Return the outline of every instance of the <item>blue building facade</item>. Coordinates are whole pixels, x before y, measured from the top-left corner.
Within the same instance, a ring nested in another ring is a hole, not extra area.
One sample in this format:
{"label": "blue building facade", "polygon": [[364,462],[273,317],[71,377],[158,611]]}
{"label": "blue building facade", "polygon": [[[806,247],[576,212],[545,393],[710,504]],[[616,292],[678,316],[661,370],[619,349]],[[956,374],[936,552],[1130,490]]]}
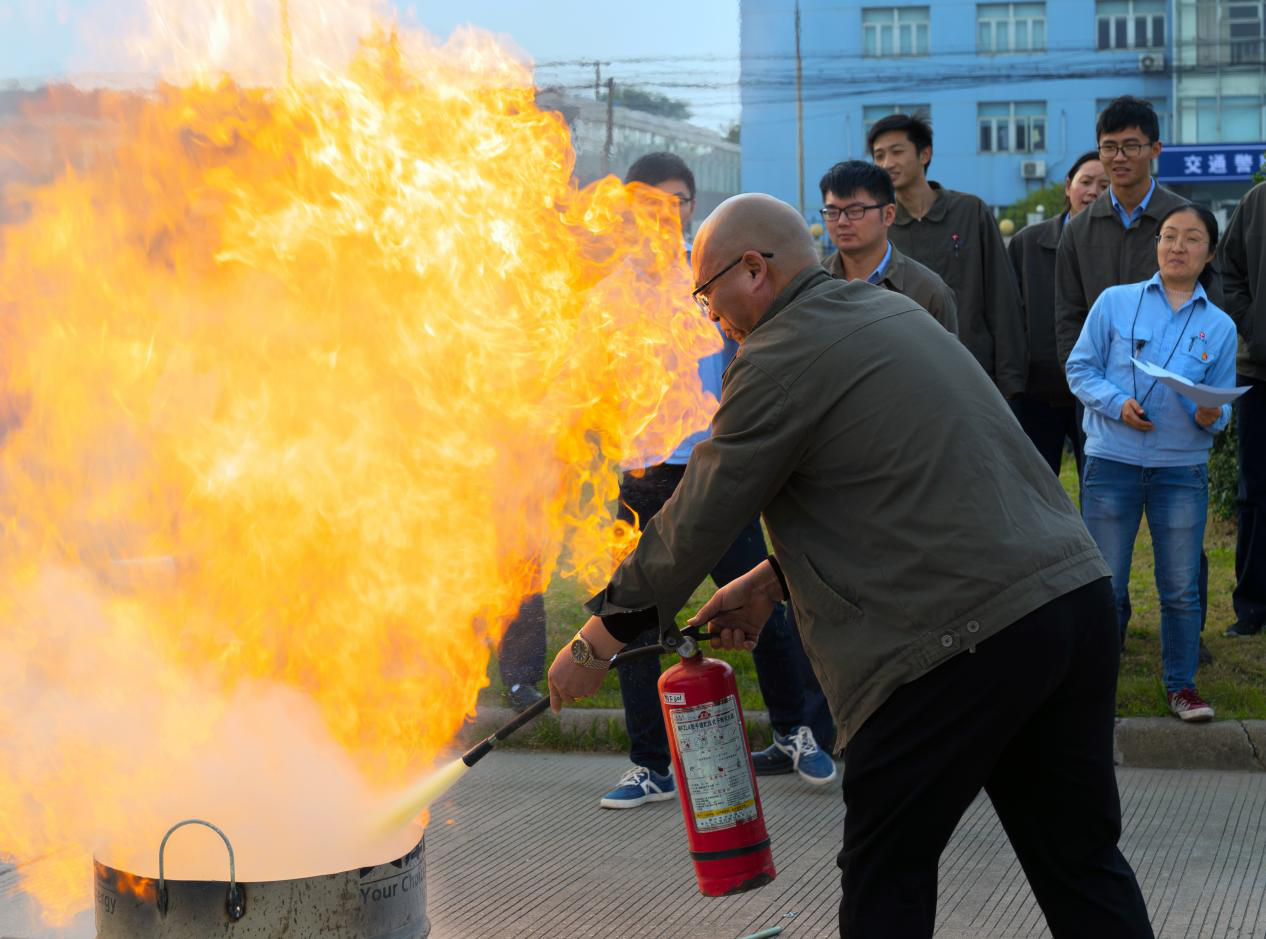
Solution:
{"label": "blue building facade", "polygon": [[1009,206],[1031,190],[1062,179],[1073,159],[1095,145],[1094,124],[1106,101],[1125,93],[1151,100],[1161,118],[1162,140],[1172,139],[1171,94],[1172,0],[1047,0],[1040,2],[977,2],[973,0],[798,0],[741,0],[742,179],[745,190],[769,192],[812,214],[820,204],[817,182],[829,165],[846,158],[868,159],[864,136],[876,119],[897,111],[922,111],[930,117],[935,135],[930,177],[949,188],[975,193],[994,207]]}

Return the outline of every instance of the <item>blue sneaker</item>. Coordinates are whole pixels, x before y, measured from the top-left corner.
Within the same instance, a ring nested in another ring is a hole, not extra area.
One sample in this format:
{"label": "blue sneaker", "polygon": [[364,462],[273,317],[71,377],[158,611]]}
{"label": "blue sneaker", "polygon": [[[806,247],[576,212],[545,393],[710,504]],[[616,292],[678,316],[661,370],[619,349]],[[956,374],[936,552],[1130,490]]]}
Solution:
{"label": "blue sneaker", "polygon": [[[792,768],[808,783],[819,785],[830,783],[838,777],[835,763],[831,756],[819,748],[809,726],[800,726],[784,737],[774,732],[774,743],[768,750],[777,749],[790,763]],[[767,769],[766,774],[772,774]]]}
{"label": "blue sneaker", "polygon": [[661,775],[642,766],[634,766],[620,779],[619,784],[600,800],[601,807],[612,809],[626,809],[636,807],[648,802],[664,801],[674,798],[675,792],[674,780],[671,774]]}

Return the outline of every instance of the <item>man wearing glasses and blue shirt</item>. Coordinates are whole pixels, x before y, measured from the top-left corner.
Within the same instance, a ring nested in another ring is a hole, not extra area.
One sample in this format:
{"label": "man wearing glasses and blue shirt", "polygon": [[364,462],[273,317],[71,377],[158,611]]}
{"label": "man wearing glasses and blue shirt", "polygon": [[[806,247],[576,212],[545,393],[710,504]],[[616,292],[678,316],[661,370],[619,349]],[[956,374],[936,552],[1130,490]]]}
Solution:
{"label": "man wearing glasses and blue shirt", "polygon": [[[774,744],[753,756],[760,775],[797,772],[804,781],[816,785],[832,782],[838,774],[832,758],[818,746],[816,731],[830,744],[835,732],[828,712],[806,721],[803,673],[811,670],[793,625],[786,621],[781,604],[771,612],[754,655],[757,677],[774,732]],[[616,667],[630,742],[631,767],[599,801],[604,809],[626,809],[675,798],[675,787],[657,686],[661,664],[656,656],[637,657]],[[683,440],[664,461],[651,466],[625,467],[621,477],[618,516],[644,530],[674,493],[685,474],[693,450],[710,436],[706,428]],[[696,194],[694,175],[678,155],[657,151],[638,158],[626,174],[625,183],[653,187],[676,199],[684,238],[692,220]],[[767,547],[755,512],[709,571],[718,588],[750,570],[767,556]],[[728,338],[722,350],[698,361],[698,376],[703,388],[720,398],[723,374],[737,350],[737,342]],[[648,629],[634,639],[634,646],[659,642],[658,629]],[[690,244],[684,245],[689,259]]]}
{"label": "man wearing glasses and blue shirt", "polygon": [[953,292],[935,272],[897,250],[887,236],[896,214],[896,198],[893,183],[887,172],[873,164],[855,160],[835,164],[821,179],[820,186],[824,207],[820,210],[826,230],[837,251],[827,258],[823,266],[832,276],[847,280],[863,280],[907,296],[929,312],[949,332],[958,335],[957,307]]}

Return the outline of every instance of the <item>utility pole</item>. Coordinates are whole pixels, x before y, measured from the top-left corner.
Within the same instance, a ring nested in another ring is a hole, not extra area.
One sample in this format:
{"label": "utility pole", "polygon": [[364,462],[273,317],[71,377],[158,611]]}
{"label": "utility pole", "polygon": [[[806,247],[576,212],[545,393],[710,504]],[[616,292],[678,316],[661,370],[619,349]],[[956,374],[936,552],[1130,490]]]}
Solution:
{"label": "utility pole", "polygon": [[603,161],[603,176],[609,174],[611,170],[611,159],[613,147],[614,103],[614,78],[608,78],[606,83],[607,97],[607,119]]}
{"label": "utility pole", "polygon": [[804,216],[805,206],[804,163],[804,133],[801,43],[801,20],[799,0],[796,1],[794,16],[796,79],[797,148],[798,182],[798,207],[800,214]]}
{"label": "utility pole", "polygon": [[596,101],[601,100],[601,62],[596,60],[593,62],[594,70],[594,92]]}

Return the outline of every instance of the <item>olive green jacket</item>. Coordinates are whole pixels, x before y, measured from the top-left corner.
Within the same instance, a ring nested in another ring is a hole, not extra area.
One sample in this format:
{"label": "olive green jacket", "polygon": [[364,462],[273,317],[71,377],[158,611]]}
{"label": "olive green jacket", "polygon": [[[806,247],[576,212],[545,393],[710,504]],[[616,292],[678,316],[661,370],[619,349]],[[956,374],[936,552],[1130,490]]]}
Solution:
{"label": "olive green jacket", "polygon": [[750,518],[761,510],[780,564],[787,578],[799,630],[836,722],[840,750],[895,689],[978,644],[1047,602],[1110,573],[1072,503],[970,352],[908,298],[863,282],[834,280],[816,265],[795,277],[744,342],[726,375],[710,438],[696,447],[681,483],[608,584],[588,605],[591,612],[613,620],[652,610],[665,629]]}
{"label": "olive green jacket", "polygon": [[[1156,239],[1161,220],[1171,209],[1187,203],[1181,196],[1157,184],[1143,214],[1126,229],[1112,204],[1110,191],[1105,191],[1094,202],[1065,225],[1057,252],[1055,293],[1055,327],[1058,356],[1062,368],[1080,335],[1090,309],[1103,291],[1109,287],[1149,280],[1158,270]],[[1222,308],[1221,280],[1215,270],[1214,278],[1207,290],[1211,302]]]}
{"label": "olive green jacket", "polygon": [[[958,335],[957,309],[954,293],[935,272],[899,251],[896,246],[892,246],[889,261],[880,280],[880,285],[909,298],[929,312],[948,332]],[[842,258],[838,249],[824,261],[823,266],[832,277],[844,279],[845,275]]]}
{"label": "olive green jacket", "polygon": [[1224,281],[1224,309],[1236,323],[1240,338],[1237,366],[1237,373],[1261,381],[1266,380],[1266,182],[1251,189],[1236,208],[1218,249]]}
{"label": "olive green jacket", "polygon": [[1024,392],[1027,373],[1027,339],[1017,284],[996,222],[989,208],[976,196],[947,189],[930,182],[938,197],[922,219],[914,219],[899,202],[888,236],[896,248],[936,273],[955,293],[959,337],[1007,398]]}

